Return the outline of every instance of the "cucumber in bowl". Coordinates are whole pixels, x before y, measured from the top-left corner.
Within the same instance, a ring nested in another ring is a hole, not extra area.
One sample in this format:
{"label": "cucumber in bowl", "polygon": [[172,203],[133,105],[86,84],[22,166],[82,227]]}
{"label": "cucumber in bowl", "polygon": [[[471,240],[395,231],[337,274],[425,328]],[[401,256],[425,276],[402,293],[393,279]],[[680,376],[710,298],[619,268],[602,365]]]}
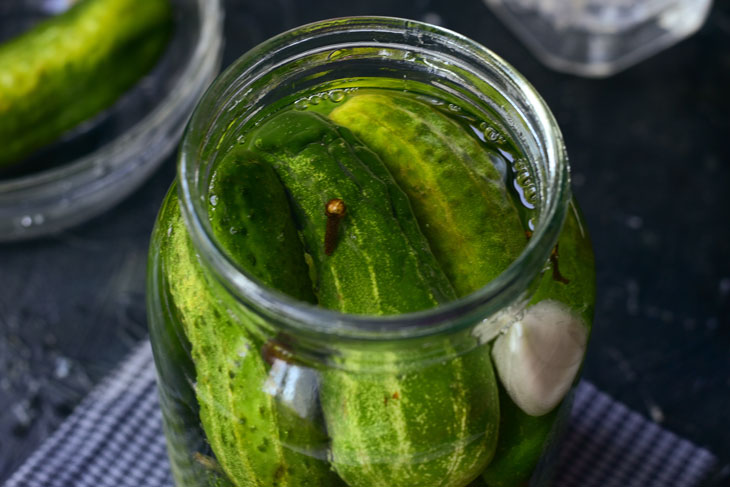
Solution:
{"label": "cucumber in bowl", "polygon": [[172,30],[172,10],[169,0],[80,0],[65,12],[42,22],[23,34],[0,45],[0,147],[0,169],[17,164],[33,152],[57,139],[80,123],[92,117],[111,105],[154,66],[166,46]]}

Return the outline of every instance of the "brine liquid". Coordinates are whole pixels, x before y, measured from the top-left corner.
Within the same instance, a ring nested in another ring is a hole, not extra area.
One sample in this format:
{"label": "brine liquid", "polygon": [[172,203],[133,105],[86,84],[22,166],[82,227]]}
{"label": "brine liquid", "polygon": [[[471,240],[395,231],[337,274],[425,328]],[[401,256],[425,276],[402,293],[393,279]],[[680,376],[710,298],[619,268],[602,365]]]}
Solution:
{"label": "brine liquid", "polygon": [[[410,89],[373,87],[379,82],[367,79],[363,87],[356,86],[358,81],[347,80],[345,88],[333,88],[326,86],[321,90],[311,89],[306,92],[287,97],[285,102],[276,103],[264,110],[252,123],[257,126],[264,122],[268,117],[283,110],[293,110],[310,111],[326,116],[338,106],[350,97],[362,94],[373,93],[384,95],[407,96],[428,104],[451,119],[459,123],[467,134],[478,141],[502,176],[507,191],[519,213],[524,230],[532,231],[537,217],[537,207],[538,195],[528,160],[515,142],[508,134],[502,122],[486,114],[477,114],[475,110],[463,104],[454,103],[430,94],[423,94],[416,90],[422,85],[415,83],[408,83]],[[247,143],[246,130],[238,129],[239,133],[234,137],[238,143]],[[382,85],[392,84],[392,80],[383,80]],[[245,127],[250,128],[252,124],[247,123]]]}

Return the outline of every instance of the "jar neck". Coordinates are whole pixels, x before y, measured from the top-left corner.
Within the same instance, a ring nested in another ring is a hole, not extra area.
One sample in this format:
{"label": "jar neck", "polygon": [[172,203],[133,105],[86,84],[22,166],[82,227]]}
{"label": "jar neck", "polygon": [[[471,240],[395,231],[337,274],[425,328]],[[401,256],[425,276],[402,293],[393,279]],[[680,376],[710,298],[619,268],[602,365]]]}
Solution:
{"label": "jar neck", "polygon": [[[412,21],[390,18],[356,17],[318,22],[286,32],[267,41],[245,54],[214,82],[197,107],[186,130],[179,157],[179,192],[183,214],[193,243],[209,270],[235,299],[287,333],[357,340],[399,340],[455,332],[480,322],[524,297],[530,285],[541,272],[558,237],[570,197],[568,164],[563,141],[555,120],[542,99],[528,82],[503,60],[475,42],[448,30]],[[256,119],[265,107],[293,103],[293,86],[298,91],[340,79],[357,79],[365,83],[374,76],[385,77],[394,82],[413,83],[481,112],[490,114],[502,123],[500,130],[508,133],[525,156],[524,165],[532,180],[531,195],[537,209],[532,236],[518,258],[496,278],[468,296],[429,310],[393,316],[370,316],[348,315],[301,303],[265,286],[241,269],[222,249],[214,237],[207,215],[207,193],[211,171],[216,161]]]}

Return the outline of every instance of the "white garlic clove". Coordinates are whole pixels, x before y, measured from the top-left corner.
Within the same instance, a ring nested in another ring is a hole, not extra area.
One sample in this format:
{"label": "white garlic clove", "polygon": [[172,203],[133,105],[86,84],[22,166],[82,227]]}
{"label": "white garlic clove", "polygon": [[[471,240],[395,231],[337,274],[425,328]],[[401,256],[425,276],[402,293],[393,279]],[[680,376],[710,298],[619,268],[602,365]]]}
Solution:
{"label": "white garlic clove", "polygon": [[515,321],[519,320],[524,312],[524,302],[519,303],[502,309],[483,321],[473,328],[472,335],[477,339],[480,344],[484,344],[489,343],[511,326]]}
{"label": "white garlic clove", "polygon": [[514,323],[505,334],[498,337],[493,346],[492,355],[499,377],[509,396],[525,413],[534,416],[540,416],[549,412],[564,398],[574,380],[583,358],[587,344],[588,330],[580,317],[564,304],[550,300],[544,300],[528,308],[521,320]]}

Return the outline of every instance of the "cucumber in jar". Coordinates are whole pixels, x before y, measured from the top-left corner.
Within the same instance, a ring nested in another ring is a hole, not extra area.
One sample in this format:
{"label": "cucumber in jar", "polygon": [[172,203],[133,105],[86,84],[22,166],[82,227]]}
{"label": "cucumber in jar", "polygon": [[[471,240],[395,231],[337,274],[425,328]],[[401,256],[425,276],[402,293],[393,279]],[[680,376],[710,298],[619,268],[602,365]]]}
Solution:
{"label": "cucumber in jar", "polygon": [[[304,417],[263,386],[271,380],[272,366],[262,353],[266,341],[254,331],[259,323],[252,313],[229,314],[230,304],[215,297],[216,279],[204,273],[184,227],[177,204],[158,225],[171,304],[190,345],[195,374],[194,388],[203,430],[215,458],[207,462],[212,480],[222,474],[236,486],[328,487],[342,485],[326,461],[327,438],[317,413]],[[312,298],[300,244],[290,217],[289,204],[275,174],[266,166],[232,156],[219,170],[211,191],[212,195],[221,194],[220,202],[211,201],[212,227],[239,265],[256,278],[271,286],[276,285],[304,302]],[[230,178],[235,178],[236,196],[226,193]],[[231,243],[230,228],[234,228],[243,244]],[[288,267],[280,273],[269,271],[278,262]],[[300,268],[305,270],[304,274],[296,273],[296,259],[301,259]],[[316,388],[316,377],[310,376],[312,388]],[[280,231],[275,233],[264,231],[272,226]],[[226,208],[226,204],[235,205],[236,211]],[[250,218],[254,205],[256,218]],[[288,367],[285,362],[273,366]],[[289,238],[279,238],[279,232]],[[290,261],[280,256],[291,256]]]}
{"label": "cucumber in jar", "polygon": [[[347,313],[392,314],[420,310],[456,298],[456,294],[433,255],[405,196],[379,158],[352,135],[315,114],[290,111],[270,118],[249,136],[250,148],[272,163],[291,196],[300,224],[306,249],[312,254],[317,276],[316,287],[319,305]],[[417,350],[381,351],[371,348],[362,353],[348,349],[335,357],[323,373],[320,398],[332,449],[331,458],[333,469],[352,487],[433,485],[464,486],[484,469],[494,452],[499,413],[496,383],[488,353],[483,348],[459,349],[460,343],[446,344],[442,357],[430,364]],[[347,203],[347,216],[343,219],[338,245],[330,257],[324,254],[325,226],[324,205],[333,196]]]}
{"label": "cucumber in jar", "polygon": [[517,210],[509,197],[501,176],[487,155],[485,148],[457,123],[424,102],[403,96],[390,94],[365,93],[353,95],[328,115],[334,122],[349,129],[382,159],[398,184],[408,196],[418,220],[436,256],[460,296],[473,292],[497,276],[519,255],[525,244],[524,233]]}

